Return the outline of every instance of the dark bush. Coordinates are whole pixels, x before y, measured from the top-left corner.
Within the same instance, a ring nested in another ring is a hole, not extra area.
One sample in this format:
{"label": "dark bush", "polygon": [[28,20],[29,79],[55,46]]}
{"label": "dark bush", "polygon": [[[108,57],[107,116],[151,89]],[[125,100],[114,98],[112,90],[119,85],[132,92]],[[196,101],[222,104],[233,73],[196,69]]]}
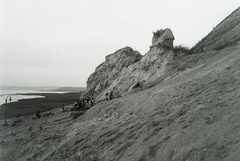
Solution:
{"label": "dark bush", "polygon": [[193,50],[192,49],[188,49],[190,48],[182,45],[178,45],[174,47],[173,52],[176,53],[184,53],[189,55],[194,54]]}

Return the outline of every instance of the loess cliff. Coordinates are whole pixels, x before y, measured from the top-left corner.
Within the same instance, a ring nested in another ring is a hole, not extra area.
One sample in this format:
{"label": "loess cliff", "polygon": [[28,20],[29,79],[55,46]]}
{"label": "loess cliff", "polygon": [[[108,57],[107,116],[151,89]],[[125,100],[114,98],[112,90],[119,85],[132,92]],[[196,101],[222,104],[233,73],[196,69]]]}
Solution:
{"label": "loess cliff", "polygon": [[87,82],[88,94],[92,95],[99,101],[103,100],[106,93],[112,91],[115,98],[120,97],[128,93],[148,88],[155,85],[160,82],[164,79],[185,69],[190,65],[186,63],[188,62],[180,61],[179,54],[173,53],[173,43],[174,37],[170,29],[166,29],[164,30],[159,30],[154,33],[152,40],[152,44],[149,51],[143,56],[138,52],[129,47],[127,47],[120,49],[113,54],[108,55],[103,63],[98,66],[93,74],[89,77]]}
{"label": "loess cliff", "polygon": [[[206,38],[194,47],[195,54],[187,54],[180,51],[174,52],[173,45],[174,37],[170,29],[160,30],[154,33],[149,51],[143,56],[129,47],[125,47],[106,57],[105,61],[97,67],[95,71],[89,78],[87,84],[87,94],[95,97],[98,103],[76,119],[72,119],[69,112],[62,112],[60,108],[53,110],[54,115],[47,116],[37,120],[32,120],[32,116],[9,120],[15,122],[15,126],[0,128],[0,160],[9,161],[41,160],[46,161],[64,160],[79,161],[240,161],[240,155],[239,151],[240,145],[240,42],[238,38],[240,33],[239,22],[240,7],[218,25]],[[103,101],[105,93],[113,90],[114,100]]]}

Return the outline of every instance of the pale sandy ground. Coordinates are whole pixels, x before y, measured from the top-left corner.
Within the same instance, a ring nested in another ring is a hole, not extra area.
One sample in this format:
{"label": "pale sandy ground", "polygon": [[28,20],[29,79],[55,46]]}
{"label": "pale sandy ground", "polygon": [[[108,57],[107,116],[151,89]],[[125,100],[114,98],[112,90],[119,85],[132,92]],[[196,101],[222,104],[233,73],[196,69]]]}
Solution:
{"label": "pale sandy ground", "polygon": [[[74,120],[70,116],[69,112],[61,113],[61,108],[53,110],[54,114],[37,120],[32,120],[33,116],[21,117],[22,121],[11,127],[5,127],[1,126],[0,133],[0,161],[52,160],[107,161],[210,161],[240,161],[240,97],[240,44],[233,47],[225,49],[219,52],[214,51],[186,57],[185,59],[193,64],[193,67],[164,80],[164,81],[155,87],[106,102],[102,102],[93,107],[80,117]],[[10,124],[12,120],[8,120]]]}

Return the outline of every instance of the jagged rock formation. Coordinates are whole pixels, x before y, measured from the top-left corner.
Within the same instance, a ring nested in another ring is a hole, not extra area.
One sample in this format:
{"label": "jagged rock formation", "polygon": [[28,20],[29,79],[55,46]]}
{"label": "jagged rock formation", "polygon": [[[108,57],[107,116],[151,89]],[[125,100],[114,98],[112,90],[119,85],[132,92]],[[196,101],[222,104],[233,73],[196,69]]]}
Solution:
{"label": "jagged rock formation", "polygon": [[128,68],[128,66],[137,62],[141,59],[142,55],[137,51],[135,51],[131,48],[130,47],[126,47],[116,51],[116,52],[107,56],[106,57],[104,62],[97,67],[94,73],[92,73],[88,79],[87,84],[88,94],[92,95],[93,94],[97,94],[101,92],[110,86],[120,74],[122,71]]}
{"label": "jagged rock formation", "polygon": [[[113,91],[115,97],[121,96],[128,92],[132,91],[137,85],[142,88],[146,88],[153,85],[153,84],[162,80],[166,77],[184,68],[184,63],[180,63],[174,62],[175,56],[172,50],[174,37],[170,29],[166,29],[164,30],[160,30],[154,33],[152,40],[152,44],[149,51],[143,57],[136,51],[134,51],[129,47],[121,49],[117,51],[113,54],[107,56],[105,62],[98,66],[93,74],[92,73],[87,82],[88,94],[94,93],[96,97],[96,100],[102,100],[107,92]],[[131,57],[127,57],[127,55]]]}
{"label": "jagged rock formation", "polygon": [[163,29],[157,31],[153,33],[154,35],[152,39],[152,46],[159,46],[159,45],[163,47],[172,48],[173,48],[173,40],[175,39],[173,35],[171,30],[168,28],[164,30],[161,30]]}
{"label": "jagged rock formation", "polygon": [[240,40],[240,36],[239,32],[240,28],[240,7],[239,7],[227,17],[219,24],[205,37],[198,43],[193,47],[193,49],[195,53],[205,51],[214,50],[218,50],[222,49],[226,47],[234,44]]}

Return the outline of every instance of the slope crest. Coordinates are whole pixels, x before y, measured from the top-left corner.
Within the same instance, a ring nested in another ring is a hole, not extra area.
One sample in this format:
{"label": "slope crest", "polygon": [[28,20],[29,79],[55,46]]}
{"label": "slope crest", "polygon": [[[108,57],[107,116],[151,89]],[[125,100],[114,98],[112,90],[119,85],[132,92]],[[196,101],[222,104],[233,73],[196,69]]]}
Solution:
{"label": "slope crest", "polygon": [[237,9],[228,16],[212,30],[209,34],[193,47],[193,49],[195,53],[204,51],[215,50],[219,50],[231,45],[232,45],[240,41],[240,7],[237,8]]}

